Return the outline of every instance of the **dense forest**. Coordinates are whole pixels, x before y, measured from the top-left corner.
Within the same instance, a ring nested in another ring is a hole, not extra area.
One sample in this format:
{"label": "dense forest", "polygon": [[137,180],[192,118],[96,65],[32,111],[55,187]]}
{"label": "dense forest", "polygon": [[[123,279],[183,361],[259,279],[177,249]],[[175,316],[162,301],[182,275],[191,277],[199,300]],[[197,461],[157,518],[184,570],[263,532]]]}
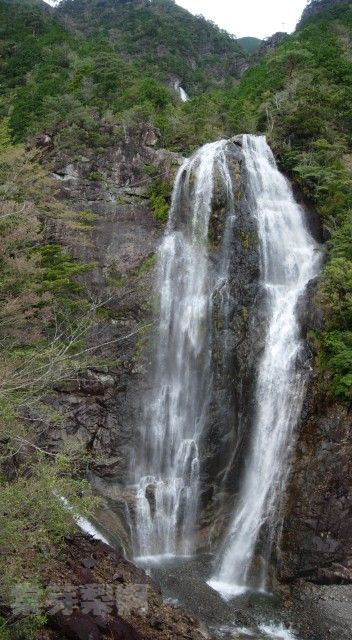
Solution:
{"label": "dense forest", "polygon": [[[294,32],[267,52],[259,50],[260,40],[247,38],[240,41],[202,17],[194,17],[171,0],[62,0],[55,10],[40,0],[0,0],[0,227],[2,239],[0,254],[0,337],[1,353],[0,376],[0,640],[60,637],[41,635],[48,619],[41,613],[14,618],[9,607],[9,593],[18,580],[35,582],[40,589],[51,571],[55,573],[66,552],[64,539],[75,530],[72,511],[89,517],[98,505],[86,479],[92,453],[73,437],[60,452],[45,449],[43,435],[64,419],[51,400],[58,384],[69,384],[88,366],[107,364],[91,343],[92,327],[103,335],[112,313],[108,303],[93,298],[85,283],[97,265],[85,252],[96,215],[91,209],[72,206],[61,197],[56,167],[63,157],[71,163],[100,158],[146,124],[157,132],[158,148],[187,156],[204,143],[245,132],[266,134],[282,169],[302,195],[309,210],[317,212],[326,246],[326,261],[314,296],[325,320],[309,337],[315,358],[316,384],[329,401],[351,406],[352,390],[352,4],[346,1],[311,0]],[[167,219],[173,181],[152,164],[146,163],[144,179],[154,215],[161,228]],[[87,180],[94,187],[106,180],[98,168],[90,170]],[[182,85],[190,99],[182,103],[177,89]],[[109,278],[121,284],[121,276],[110,271]],[[134,270],[131,277],[139,279],[140,271]],[[70,508],[57,497],[65,496]],[[142,268],[148,269],[153,257]]]}

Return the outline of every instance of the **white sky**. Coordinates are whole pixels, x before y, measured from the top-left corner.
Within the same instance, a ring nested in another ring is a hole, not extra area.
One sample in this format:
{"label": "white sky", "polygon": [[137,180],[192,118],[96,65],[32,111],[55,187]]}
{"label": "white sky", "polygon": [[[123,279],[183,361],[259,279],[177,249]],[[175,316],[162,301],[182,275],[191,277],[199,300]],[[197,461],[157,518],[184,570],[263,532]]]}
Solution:
{"label": "white sky", "polygon": [[[201,14],[212,20],[221,27],[238,37],[249,36],[255,36],[261,38],[267,37],[278,31],[292,32],[308,0],[176,0],[177,4],[187,9],[194,14]],[[45,0],[50,4],[54,4],[54,0]]]}
{"label": "white sky", "polygon": [[238,37],[251,36],[262,38],[268,37],[278,31],[293,31],[308,0],[176,0],[177,4],[196,14],[201,14],[212,20],[221,27]]}

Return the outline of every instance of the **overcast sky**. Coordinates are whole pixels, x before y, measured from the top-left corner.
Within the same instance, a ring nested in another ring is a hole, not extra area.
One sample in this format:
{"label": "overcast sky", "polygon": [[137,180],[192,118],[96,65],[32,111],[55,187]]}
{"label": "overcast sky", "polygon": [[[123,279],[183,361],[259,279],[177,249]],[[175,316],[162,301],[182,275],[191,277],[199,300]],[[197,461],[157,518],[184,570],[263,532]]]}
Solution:
{"label": "overcast sky", "polygon": [[178,4],[195,14],[201,14],[212,20],[220,26],[238,37],[253,36],[264,38],[278,31],[293,31],[308,0],[176,0]]}
{"label": "overcast sky", "polygon": [[[176,0],[178,4],[195,14],[201,14],[212,20],[220,26],[238,37],[249,36],[255,36],[261,38],[267,37],[278,31],[293,31],[308,0]],[[50,4],[54,3],[50,0],[46,0]]]}

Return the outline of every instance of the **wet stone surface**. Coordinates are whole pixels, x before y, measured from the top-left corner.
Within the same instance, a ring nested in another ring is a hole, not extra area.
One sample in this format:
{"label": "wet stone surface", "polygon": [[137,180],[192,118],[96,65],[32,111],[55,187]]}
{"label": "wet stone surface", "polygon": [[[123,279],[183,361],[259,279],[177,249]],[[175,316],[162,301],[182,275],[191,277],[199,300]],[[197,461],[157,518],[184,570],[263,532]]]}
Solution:
{"label": "wet stone surface", "polygon": [[160,584],[165,599],[184,608],[203,622],[206,626],[217,638],[225,640],[235,639],[240,640],[250,637],[262,640],[269,638],[276,640],[351,640],[352,618],[352,585],[323,586],[300,582],[296,583],[292,588],[285,588],[280,595],[251,593],[245,594],[228,602],[224,601],[217,592],[213,591],[206,583],[213,570],[213,559],[210,555],[185,559],[171,559],[161,564],[149,565],[148,572],[154,580]]}

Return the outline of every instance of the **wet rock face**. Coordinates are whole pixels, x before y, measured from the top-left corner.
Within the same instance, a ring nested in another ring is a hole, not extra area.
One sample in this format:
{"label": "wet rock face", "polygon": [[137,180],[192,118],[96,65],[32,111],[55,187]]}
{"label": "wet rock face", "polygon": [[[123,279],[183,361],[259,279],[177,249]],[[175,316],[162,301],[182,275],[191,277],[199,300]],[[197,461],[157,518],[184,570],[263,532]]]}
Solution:
{"label": "wet rock face", "polygon": [[288,580],[301,576],[321,583],[339,583],[352,581],[352,477],[351,458],[352,442],[351,415],[346,406],[329,405],[320,394],[312,380],[307,396],[302,418],[302,422],[289,486],[287,508],[284,523],[281,550],[280,574],[283,579]]}
{"label": "wet rock face", "polygon": [[[334,583],[352,582],[352,470],[351,461],[352,439],[352,418],[350,409],[345,405],[329,402],[319,388],[318,380],[313,370],[307,391],[298,433],[298,438],[288,487],[282,533],[279,569],[279,576],[284,580],[291,580],[301,576],[310,580],[327,584]],[[305,339],[311,330],[320,330],[324,322],[322,310],[315,304],[314,297],[318,282],[312,280],[299,304],[298,311],[303,335]]]}
{"label": "wet rock face", "polygon": [[200,544],[206,546],[211,541],[216,541],[224,531],[228,519],[231,515],[241,476],[241,471],[248,442],[246,435],[253,411],[255,368],[262,345],[263,317],[259,317],[261,305],[256,303],[259,295],[259,254],[256,222],[251,212],[247,191],[246,171],[240,140],[229,143],[227,150],[228,162],[231,172],[234,195],[234,221],[229,229],[224,228],[227,211],[223,191],[215,191],[210,233],[215,248],[211,256],[215,269],[220,269],[227,243],[229,265],[228,282],[216,289],[214,297],[213,328],[213,388],[208,427],[203,441],[202,494],[202,510]]}

